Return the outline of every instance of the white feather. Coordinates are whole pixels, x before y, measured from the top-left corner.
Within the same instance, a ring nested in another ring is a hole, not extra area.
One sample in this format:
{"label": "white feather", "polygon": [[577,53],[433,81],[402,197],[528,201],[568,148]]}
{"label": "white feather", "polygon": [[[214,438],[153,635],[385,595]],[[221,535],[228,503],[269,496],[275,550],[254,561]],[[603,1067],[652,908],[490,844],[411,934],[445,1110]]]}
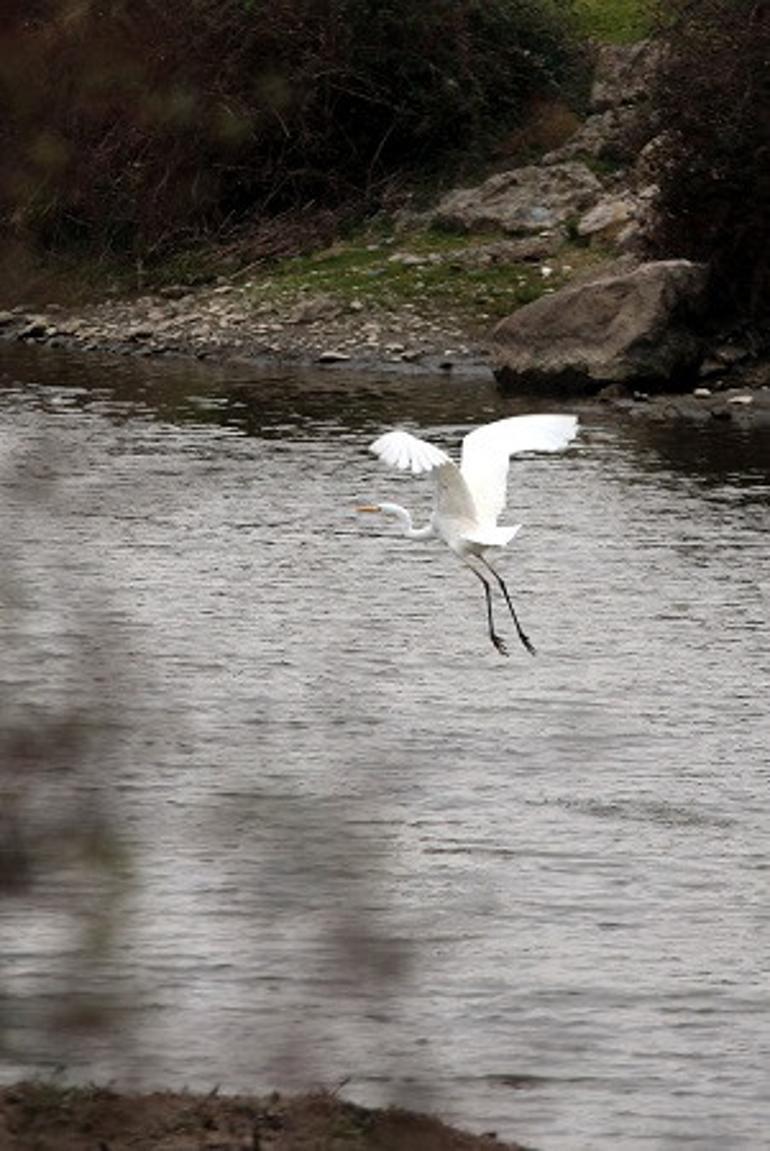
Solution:
{"label": "white feather", "polygon": [[402,470],[410,469],[415,475],[427,472],[446,463],[451,463],[450,457],[444,452],[428,442],[403,431],[394,431],[382,435],[370,446],[370,450],[387,464]]}
{"label": "white feather", "polygon": [[482,548],[503,548],[517,535],[523,524],[502,527],[488,526],[482,529],[466,531],[461,538]]}
{"label": "white feather", "polygon": [[566,447],[577,434],[578,418],[571,415],[526,415],[501,420],[475,429],[464,438],[460,471],[471,493],[480,525],[491,526],[495,524],[506,503],[508,468],[511,455],[528,452],[556,452]]}

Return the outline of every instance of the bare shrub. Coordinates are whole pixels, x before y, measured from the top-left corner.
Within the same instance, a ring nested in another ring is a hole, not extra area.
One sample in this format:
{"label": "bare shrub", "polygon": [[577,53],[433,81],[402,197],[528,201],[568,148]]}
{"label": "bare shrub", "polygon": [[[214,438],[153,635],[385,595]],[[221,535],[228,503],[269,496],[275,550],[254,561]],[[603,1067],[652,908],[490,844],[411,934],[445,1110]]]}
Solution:
{"label": "bare shrub", "polygon": [[51,248],[80,246],[150,255],[174,242],[238,221],[315,202],[336,206],[353,195],[375,197],[385,175],[443,162],[448,155],[473,155],[517,121],[534,93],[555,93],[576,80],[580,65],[569,38],[569,0],[428,0],[421,5],[409,0],[178,0],[93,3],[83,0],[38,0],[37,4],[12,3],[5,14],[0,62],[0,141],[6,158],[0,182],[0,220]]}
{"label": "bare shrub", "polygon": [[653,254],[681,256],[709,263],[713,304],[721,313],[761,315],[770,300],[770,71],[770,4],[753,0],[668,0],[658,24],[666,49],[653,99],[658,125],[663,129],[655,154],[655,174],[660,190],[651,242]]}

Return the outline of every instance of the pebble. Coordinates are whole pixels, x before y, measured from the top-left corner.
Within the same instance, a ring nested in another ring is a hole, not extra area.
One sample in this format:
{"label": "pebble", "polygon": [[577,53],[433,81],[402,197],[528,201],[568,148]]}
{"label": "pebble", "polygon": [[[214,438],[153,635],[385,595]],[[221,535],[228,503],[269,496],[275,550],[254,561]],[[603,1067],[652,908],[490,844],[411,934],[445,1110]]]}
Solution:
{"label": "pebble", "polygon": [[332,349],[328,349],[320,353],[317,357],[317,362],[322,363],[332,363],[349,361],[352,357],[347,353]]}
{"label": "pebble", "polygon": [[27,324],[22,328],[18,334],[18,339],[22,340],[40,338],[45,336],[48,325],[44,319],[38,318],[30,318]]}
{"label": "pebble", "polygon": [[709,398],[712,394],[711,389],[704,387],[698,387],[693,390],[693,396],[697,398]]}
{"label": "pebble", "polygon": [[397,252],[387,258],[389,263],[398,263],[405,267],[417,267],[425,265],[429,262],[427,258],[410,253],[401,253]]}

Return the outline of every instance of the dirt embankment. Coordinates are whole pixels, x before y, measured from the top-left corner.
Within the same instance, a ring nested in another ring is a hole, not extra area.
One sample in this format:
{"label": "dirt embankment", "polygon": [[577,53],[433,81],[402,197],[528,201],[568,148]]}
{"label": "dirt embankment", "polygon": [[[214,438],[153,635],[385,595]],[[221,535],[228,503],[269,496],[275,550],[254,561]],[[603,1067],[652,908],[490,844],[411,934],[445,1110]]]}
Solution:
{"label": "dirt embankment", "polygon": [[494,1151],[526,1151],[519,1145],[499,1142],[493,1133],[477,1136],[458,1131],[433,1118],[396,1109],[372,1110],[342,1101],[332,1093],[322,1092],[293,1098],[210,1095],[165,1092],[146,1095],[124,1095],[105,1088],[65,1088],[48,1082],[20,1084],[0,1090],[0,1150],[5,1151]]}

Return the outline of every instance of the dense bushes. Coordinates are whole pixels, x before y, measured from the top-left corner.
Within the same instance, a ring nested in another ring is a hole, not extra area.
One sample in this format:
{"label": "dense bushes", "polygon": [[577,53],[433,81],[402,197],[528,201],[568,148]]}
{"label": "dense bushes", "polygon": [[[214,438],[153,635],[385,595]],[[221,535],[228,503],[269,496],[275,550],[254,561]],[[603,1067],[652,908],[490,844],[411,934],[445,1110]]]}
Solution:
{"label": "dense bushes", "polygon": [[276,212],[311,200],[328,205],[377,191],[385,176],[445,161],[448,153],[477,153],[493,135],[516,122],[532,95],[563,87],[575,79],[577,63],[569,32],[570,0],[274,0],[36,0],[14,0],[0,19],[0,143],[5,157],[0,183],[0,214],[4,222],[53,248],[80,244],[90,249],[151,253],[183,238],[256,213]]}
{"label": "dense bushes", "polygon": [[653,240],[655,254],[683,256],[709,262],[712,272],[712,296],[717,310],[760,317],[770,306],[770,48],[770,3],[753,0],[666,0],[662,32],[667,49],[654,104],[663,133],[657,155],[657,177],[661,190]]}

